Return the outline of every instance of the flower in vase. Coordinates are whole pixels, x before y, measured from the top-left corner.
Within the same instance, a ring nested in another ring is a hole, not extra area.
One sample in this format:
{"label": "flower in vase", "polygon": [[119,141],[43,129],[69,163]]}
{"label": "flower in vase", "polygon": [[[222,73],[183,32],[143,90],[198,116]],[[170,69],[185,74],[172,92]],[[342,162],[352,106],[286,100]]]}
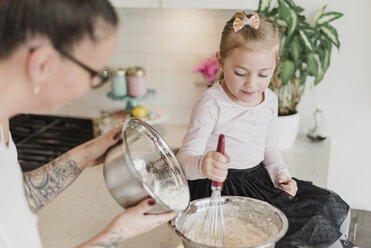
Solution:
{"label": "flower in vase", "polygon": [[214,81],[218,70],[218,65],[217,60],[215,56],[214,56],[205,60],[195,67],[194,72],[201,72],[205,79],[210,83]]}

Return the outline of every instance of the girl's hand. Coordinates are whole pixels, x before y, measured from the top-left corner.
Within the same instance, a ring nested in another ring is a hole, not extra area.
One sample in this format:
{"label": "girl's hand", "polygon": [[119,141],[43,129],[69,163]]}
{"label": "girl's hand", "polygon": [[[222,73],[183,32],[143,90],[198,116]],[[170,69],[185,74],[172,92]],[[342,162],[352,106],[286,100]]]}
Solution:
{"label": "girl's hand", "polygon": [[279,188],[284,191],[285,191],[290,194],[290,195],[294,197],[296,195],[297,191],[298,190],[296,181],[286,175],[282,174],[278,174],[277,178],[276,179],[279,185]]}
{"label": "girl's hand", "polygon": [[228,169],[227,162],[229,162],[229,155],[227,154],[224,155],[218,152],[214,151],[208,151],[203,160],[201,170],[204,176],[205,176],[211,180],[219,182],[224,182],[226,178],[228,173]]}
{"label": "girl's hand", "polygon": [[130,238],[149,231],[154,228],[162,224],[167,222],[175,217],[176,217],[177,213],[171,212],[160,214],[145,214],[150,210],[156,205],[156,201],[150,198],[144,200],[136,206],[129,208],[115,218],[111,223],[108,228],[112,232],[116,232],[122,229],[122,234],[124,235],[124,239]]}
{"label": "girl's hand", "polygon": [[108,149],[119,141],[122,130],[122,125],[117,127],[79,146],[73,149],[73,152],[77,154],[80,159],[78,165],[81,170],[87,167],[95,166],[104,162],[105,155]]}

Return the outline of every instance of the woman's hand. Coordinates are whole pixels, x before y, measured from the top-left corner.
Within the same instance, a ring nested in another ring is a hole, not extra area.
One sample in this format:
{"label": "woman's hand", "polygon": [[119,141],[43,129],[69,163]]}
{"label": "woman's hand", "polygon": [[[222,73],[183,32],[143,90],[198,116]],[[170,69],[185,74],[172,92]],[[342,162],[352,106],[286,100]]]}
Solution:
{"label": "woman's hand", "polygon": [[104,162],[104,158],[107,151],[110,147],[114,145],[120,140],[122,129],[122,125],[117,127],[79,146],[73,149],[72,152],[80,159],[75,159],[78,161],[78,165],[81,171],[87,167],[95,166]]}
{"label": "woman's hand", "polygon": [[227,163],[230,159],[228,154],[224,155],[218,152],[214,151],[208,151],[203,160],[201,170],[204,176],[205,176],[211,180],[219,182],[224,182],[227,176],[228,172],[228,168]]}
{"label": "woman's hand", "polygon": [[288,193],[292,196],[294,197],[296,194],[298,189],[296,181],[286,175],[282,174],[278,174],[277,178],[276,179],[280,189],[287,192]]}
{"label": "woman's hand", "polygon": [[171,212],[160,214],[145,214],[150,210],[156,205],[156,201],[150,198],[144,200],[136,206],[128,209],[114,219],[110,225],[108,229],[115,230],[122,230],[124,235],[125,239],[130,238],[149,231],[154,228],[162,224],[167,222],[175,217],[176,217],[177,213]]}
{"label": "woman's hand", "polygon": [[114,219],[107,228],[91,240],[79,246],[78,248],[99,247],[118,247],[120,242],[138,235],[149,231],[154,228],[162,224],[167,222],[173,218],[178,214],[171,212],[160,214],[145,214],[154,207],[156,203],[154,199],[149,198],[144,200],[136,206],[127,209],[121,214],[114,218]]}

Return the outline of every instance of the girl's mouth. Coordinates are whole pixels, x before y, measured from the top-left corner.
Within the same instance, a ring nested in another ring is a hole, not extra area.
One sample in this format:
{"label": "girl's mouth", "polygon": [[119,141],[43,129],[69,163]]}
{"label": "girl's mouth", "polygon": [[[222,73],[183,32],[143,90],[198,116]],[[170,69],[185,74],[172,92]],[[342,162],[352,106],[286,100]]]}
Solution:
{"label": "girl's mouth", "polygon": [[250,96],[256,93],[254,92],[256,91],[248,92],[250,91],[245,91],[241,90],[244,95]]}

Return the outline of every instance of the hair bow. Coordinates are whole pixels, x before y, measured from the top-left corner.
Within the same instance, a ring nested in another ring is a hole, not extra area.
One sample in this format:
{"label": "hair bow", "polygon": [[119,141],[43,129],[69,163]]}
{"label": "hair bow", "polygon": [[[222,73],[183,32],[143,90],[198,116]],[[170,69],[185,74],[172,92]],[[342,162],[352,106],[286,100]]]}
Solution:
{"label": "hair bow", "polygon": [[243,20],[239,19],[240,18],[235,18],[234,22],[233,23],[233,27],[235,32],[239,31],[241,29],[246,25],[248,25],[255,29],[258,29],[260,23],[260,19],[258,15],[259,14],[255,14],[248,18],[247,17]]}

